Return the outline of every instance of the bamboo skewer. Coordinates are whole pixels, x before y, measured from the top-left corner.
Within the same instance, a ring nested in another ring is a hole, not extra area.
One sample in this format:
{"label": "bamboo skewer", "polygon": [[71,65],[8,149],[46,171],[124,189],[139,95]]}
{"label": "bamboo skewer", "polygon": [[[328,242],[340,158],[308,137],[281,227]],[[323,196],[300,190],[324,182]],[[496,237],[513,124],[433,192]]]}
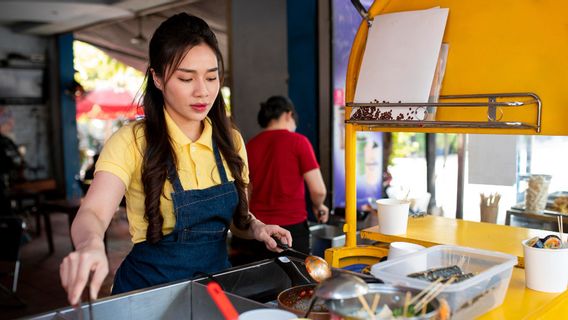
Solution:
{"label": "bamboo skewer", "polygon": [[439,278],[436,280],[427,287],[420,292],[410,300],[409,304],[414,304],[426,294],[439,284],[442,282],[443,278]]}
{"label": "bamboo skewer", "polygon": [[375,313],[378,306],[378,304],[380,300],[380,294],[375,294],[373,300],[371,307],[371,310]]}
{"label": "bamboo skewer", "polygon": [[358,298],[364,309],[368,314],[372,320],[375,320],[375,314],[370,308],[366,300],[363,295],[359,295]]}
{"label": "bamboo skewer", "polygon": [[424,306],[426,306],[447,287],[453,283],[456,279],[456,277],[452,276],[448,281],[441,285],[435,290],[432,291],[421,300],[415,305],[415,310],[421,309]]}
{"label": "bamboo skewer", "polygon": [[563,232],[563,217],[559,215],[560,216],[557,216],[558,227],[560,239],[560,247],[562,248],[564,247]]}
{"label": "bamboo skewer", "polygon": [[411,300],[411,293],[407,291],[405,296],[405,300],[404,305],[402,317],[405,318],[407,317],[407,315],[409,304],[409,300]]}

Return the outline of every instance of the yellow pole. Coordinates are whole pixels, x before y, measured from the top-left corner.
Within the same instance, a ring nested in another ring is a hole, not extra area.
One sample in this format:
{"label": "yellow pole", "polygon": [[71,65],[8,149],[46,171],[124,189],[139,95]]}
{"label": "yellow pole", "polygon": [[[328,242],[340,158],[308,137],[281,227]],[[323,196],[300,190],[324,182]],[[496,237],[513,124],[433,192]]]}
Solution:
{"label": "yellow pole", "polygon": [[[346,196],[346,223],[343,230],[346,234],[346,238],[345,247],[354,247],[357,245],[356,240],[356,226],[357,222],[356,217],[356,155],[356,126],[346,124],[345,133],[345,184]],[[355,37],[350,54],[346,77],[346,83],[345,102],[353,102],[358,75],[365,48],[368,31],[369,27],[366,20],[363,20]],[[390,1],[375,1],[369,10],[369,16],[373,17],[383,10]],[[345,107],[345,120],[349,119],[351,111],[351,107]]]}

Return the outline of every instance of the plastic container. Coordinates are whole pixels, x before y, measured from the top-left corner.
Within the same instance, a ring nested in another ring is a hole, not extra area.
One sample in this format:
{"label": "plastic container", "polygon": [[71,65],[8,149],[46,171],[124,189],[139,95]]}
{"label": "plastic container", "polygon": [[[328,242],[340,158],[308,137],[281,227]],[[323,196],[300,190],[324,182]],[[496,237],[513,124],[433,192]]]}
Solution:
{"label": "plastic container", "polygon": [[458,265],[464,273],[474,273],[475,277],[451,285],[444,289],[438,297],[446,299],[452,310],[452,319],[470,319],[481,315],[502,304],[507,291],[513,268],[517,263],[517,257],[502,253],[457,246],[442,245],[432,247],[395,259],[373,265],[371,269],[371,274],[389,284],[408,287],[421,290],[427,288],[432,282],[407,277],[409,273],[424,271],[428,269],[446,267]]}

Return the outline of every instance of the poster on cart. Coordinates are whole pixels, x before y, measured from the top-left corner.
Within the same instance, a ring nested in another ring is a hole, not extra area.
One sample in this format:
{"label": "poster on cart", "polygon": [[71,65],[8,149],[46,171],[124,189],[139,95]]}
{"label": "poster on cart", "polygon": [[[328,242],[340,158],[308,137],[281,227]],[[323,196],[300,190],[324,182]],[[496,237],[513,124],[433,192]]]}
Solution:
{"label": "poster on cart", "polygon": [[[333,34],[332,47],[333,71],[333,123],[332,127],[333,133],[332,163],[333,169],[333,207],[345,207],[345,144],[344,126],[345,114],[345,84],[347,65],[354,37],[361,22],[361,17],[349,1],[339,0],[333,0],[332,5],[333,18],[332,22]],[[383,141],[381,132],[357,132],[357,139],[357,207],[381,197],[382,189],[382,173],[383,169],[382,158]],[[368,8],[373,1],[361,1],[364,6]]]}

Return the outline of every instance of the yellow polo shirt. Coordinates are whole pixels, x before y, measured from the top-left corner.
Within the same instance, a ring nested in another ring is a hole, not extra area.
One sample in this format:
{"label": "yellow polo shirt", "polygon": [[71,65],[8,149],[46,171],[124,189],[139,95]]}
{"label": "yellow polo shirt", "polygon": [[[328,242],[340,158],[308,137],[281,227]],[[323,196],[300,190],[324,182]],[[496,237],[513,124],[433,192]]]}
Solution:
{"label": "yellow polo shirt", "polygon": [[[147,223],[144,218],[144,202],[145,196],[141,179],[141,170],[145,140],[143,126],[135,128],[133,122],[119,129],[105,144],[96,165],[95,173],[101,171],[112,173],[121,179],[126,187],[126,200],[130,234],[134,243],[145,241],[146,237]],[[182,185],[185,190],[194,189],[203,189],[220,184],[220,178],[216,165],[212,145],[212,126],[209,118],[205,118],[203,132],[197,141],[193,142],[185,135],[165,111],[167,128],[173,144],[178,163],[178,173]],[[168,198],[162,195],[160,208],[164,217],[163,234],[171,233],[175,225],[175,216],[173,210],[173,204],[170,196],[173,188],[167,179],[164,188],[164,193]],[[245,164],[243,175],[245,183],[249,183],[249,176],[247,158],[245,145],[242,136],[235,129],[233,133],[238,151]],[[229,181],[234,180],[226,163],[223,158],[224,165]]]}

